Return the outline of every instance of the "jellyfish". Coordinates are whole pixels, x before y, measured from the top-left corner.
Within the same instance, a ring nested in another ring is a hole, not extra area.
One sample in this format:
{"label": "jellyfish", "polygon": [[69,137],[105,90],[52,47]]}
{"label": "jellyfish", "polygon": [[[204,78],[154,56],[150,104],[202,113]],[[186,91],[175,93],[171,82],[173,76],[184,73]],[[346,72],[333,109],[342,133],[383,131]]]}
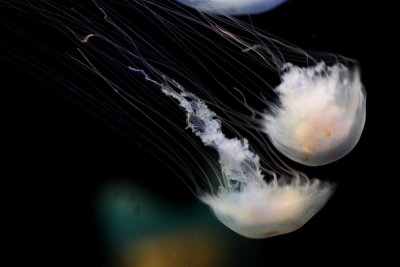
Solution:
{"label": "jellyfish", "polygon": [[[221,130],[221,122],[216,118],[216,114],[210,110],[204,102],[195,95],[185,90],[180,84],[173,80],[164,84],[152,80],[145,74],[147,80],[158,85],[164,94],[176,100],[186,113],[188,126],[195,135],[199,137],[206,146],[213,147],[219,153],[219,163],[221,167],[221,176],[217,194],[211,194],[202,192],[199,197],[201,201],[210,206],[216,216],[222,223],[235,232],[245,237],[252,238],[264,238],[289,233],[296,230],[302,226],[321,209],[334,191],[334,184],[324,183],[317,179],[309,180],[307,176],[294,172],[295,176],[278,178],[274,173],[272,181],[266,182],[263,175],[259,156],[251,151],[247,139],[227,138]],[[142,72],[142,70],[132,70]]]}
{"label": "jellyfish", "polygon": [[[343,157],[351,151],[359,141],[365,123],[366,109],[366,94],[360,79],[360,71],[358,67],[349,68],[342,64],[338,63],[328,66],[322,61],[312,66],[300,67],[290,63],[283,62],[272,55],[277,69],[281,70],[281,83],[273,89],[279,97],[278,103],[270,104],[269,110],[265,112],[261,126],[277,150],[292,160],[305,165],[314,166],[321,166],[335,161]],[[221,0],[211,1],[194,1],[178,0],[182,3],[209,14],[220,14],[233,15],[261,13],[280,4],[285,1],[265,1],[261,0],[247,1],[225,1]],[[257,45],[243,50],[257,49]],[[270,52],[266,46],[260,48]],[[226,33],[232,38],[238,38]]]}
{"label": "jellyfish", "polygon": [[264,131],[278,150],[287,157],[304,165],[319,166],[338,160],[347,154],[353,149],[360,139],[365,122],[366,112],[366,103],[365,92],[360,81],[360,74],[358,69],[350,69],[341,64],[337,64],[327,67],[323,61],[318,64],[307,68],[301,68],[288,63],[284,68],[284,72],[282,76],[282,82],[274,89],[279,97],[279,104],[273,105],[270,111],[265,114],[263,125]]}
{"label": "jellyfish", "polygon": [[[123,2],[122,16],[117,10],[118,4],[111,1],[93,1],[92,9],[77,7],[73,9],[42,1],[34,10],[64,32],[79,47],[74,53],[61,54],[104,82],[110,90],[91,93],[86,89],[79,95],[87,98],[113,118],[133,129],[135,135],[146,141],[146,148],[157,149],[156,157],[171,159],[174,165],[170,167],[188,186],[199,200],[208,205],[217,218],[234,232],[249,238],[266,238],[292,232],[300,228],[322,208],[334,192],[334,183],[309,178],[306,174],[289,166],[281,154],[293,160],[308,165],[322,165],[336,160],[348,153],[359,140],[365,120],[365,92],[361,82],[360,70],[356,61],[333,53],[307,52],[256,27],[250,23],[225,14],[221,16],[183,8],[177,1],[162,1],[141,0]],[[114,97],[124,101],[128,107],[121,107]],[[65,81],[65,77],[53,72],[58,80]],[[80,89],[68,82],[74,93]],[[138,120],[139,115],[149,122]],[[88,86],[96,87],[90,80]]]}
{"label": "jellyfish", "polygon": [[261,13],[266,12],[286,2],[286,0],[176,0],[183,4],[196,9],[202,12],[210,14],[238,15],[242,15],[257,14]]}

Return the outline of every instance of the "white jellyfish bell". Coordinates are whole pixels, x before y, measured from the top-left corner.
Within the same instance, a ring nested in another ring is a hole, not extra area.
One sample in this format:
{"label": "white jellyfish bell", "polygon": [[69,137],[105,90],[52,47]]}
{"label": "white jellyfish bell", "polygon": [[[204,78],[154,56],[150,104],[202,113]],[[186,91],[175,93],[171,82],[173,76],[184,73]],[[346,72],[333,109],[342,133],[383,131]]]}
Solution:
{"label": "white jellyfish bell", "polygon": [[265,238],[283,234],[289,233],[298,229],[302,226],[322,208],[331,195],[334,187],[328,184],[323,184],[316,179],[310,181],[304,180],[302,185],[300,181],[295,179],[292,183],[286,184],[279,184],[278,180],[275,180],[271,183],[263,183],[259,184],[250,182],[244,185],[241,190],[222,190],[217,196],[207,195],[201,199],[211,207],[218,219],[229,228],[243,236],[250,238]]}
{"label": "white jellyfish bell", "polygon": [[257,14],[261,13],[266,12],[274,8],[287,1],[288,0],[176,0],[185,5],[193,8],[205,13],[212,14],[235,15],[242,15]]}
{"label": "white jellyfish bell", "polygon": [[271,107],[265,115],[262,125],[264,131],[278,150],[287,157],[304,165],[317,166],[327,164],[341,158],[351,151],[359,140],[364,126],[366,114],[366,96],[361,81],[358,67],[351,69],[339,63],[328,67],[322,62],[316,65],[306,68],[302,68],[289,64],[284,65],[284,73],[281,78],[282,83],[274,89],[279,98],[279,104]]}

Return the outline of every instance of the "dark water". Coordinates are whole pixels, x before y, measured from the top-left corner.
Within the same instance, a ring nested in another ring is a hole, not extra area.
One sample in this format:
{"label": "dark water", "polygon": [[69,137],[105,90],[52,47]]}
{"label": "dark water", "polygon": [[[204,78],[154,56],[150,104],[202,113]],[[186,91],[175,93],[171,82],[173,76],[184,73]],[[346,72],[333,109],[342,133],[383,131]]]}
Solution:
{"label": "dark water", "polygon": [[[268,13],[251,17],[255,25],[305,49],[329,51],[359,60],[362,71],[362,79],[367,91],[367,122],[360,142],[348,156],[328,166],[312,168],[289,163],[311,176],[338,183],[336,192],[325,208],[301,229],[291,234],[263,240],[246,239],[236,235],[219,224],[173,172],[140,145],[145,144],[137,135],[128,136],[139,144],[136,144],[122,134],[129,134],[115,119],[107,117],[107,112],[99,112],[88,102],[68,93],[68,88],[45,74],[40,68],[47,67],[69,77],[71,70],[67,64],[62,64],[44,49],[26,38],[26,33],[61,53],[76,53],[76,46],[55,28],[36,17],[32,17],[16,9],[3,7],[3,3],[14,5],[13,1],[0,2],[0,30],[2,98],[6,105],[2,130],[8,136],[3,139],[5,150],[3,175],[8,184],[3,187],[7,194],[6,204],[12,211],[8,218],[15,218],[19,225],[12,240],[21,256],[16,261],[22,260],[26,254],[31,262],[37,261],[56,266],[115,266],[110,238],[105,229],[123,226],[105,226],[98,212],[107,209],[99,204],[99,193],[116,184],[140,185],[158,204],[149,208],[155,215],[145,214],[150,222],[169,218],[171,224],[192,231],[189,236],[204,237],[204,239],[182,239],[187,246],[177,245],[177,250],[200,250],[208,246],[197,247],[191,243],[207,244],[209,235],[220,241],[210,239],[219,253],[212,257],[221,257],[215,266],[269,266],[342,264],[346,263],[359,264],[374,259],[385,259],[380,255],[381,244],[376,238],[388,236],[380,222],[389,216],[382,208],[393,203],[389,200],[382,201],[389,179],[383,173],[388,167],[389,137],[383,132],[390,132],[392,128],[381,118],[388,118],[394,114],[382,92],[390,89],[381,87],[387,80],[384,60],[393,55],[384,30],[393,26],[384,18],[388,7],[377,7],[363,1],[341,1],[293,0]],[[178,232],[177,227],[155,226],[142,227],[142,237],[167,236],[172,232]],[[141,207],[133,204],[133,220],[142,213]],[[97,86],[105,86],[89,74],[83,74]],[[374,19],[378,12],[383,14],[383,19]],[[155,244],[165,244],[158,239],[152,239]],[[168,245],[155,249],[164,251]],[[205,225],[211,230],[204,234]],[[186,266],[208,266],[194,264]],[[193,209],[200,211],[193,215]],[[127,231],[126,240],[131,237]],[[204,250],[207,255],[212,250]]]}

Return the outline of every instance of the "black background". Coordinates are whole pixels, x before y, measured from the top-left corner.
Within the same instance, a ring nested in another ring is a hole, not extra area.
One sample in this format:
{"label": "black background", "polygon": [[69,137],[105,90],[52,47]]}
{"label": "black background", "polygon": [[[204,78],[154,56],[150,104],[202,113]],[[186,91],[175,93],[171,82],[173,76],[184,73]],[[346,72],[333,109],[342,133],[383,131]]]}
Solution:
{"label": "black background", "polygon": [[[0,13],[2,25],[0,38],[2,50],[0,59],[2,92],[4,104],[2,131],[7,137],[3,139],[4,181],[12,181],[3,185],[6,198],[4,203],[12,213],[6,216],[11,223],[19,226],[10,232],[20,255],[29,254],[29,260],[47,261],[56,266],[67,265],[102,266],[106,256],[92,208],[93,194],[102,183],[115,176],[137,177],[139,173],[148,173],[154,177],[170,177],[168,183],[142,178],[143,184],[174,202],[196,201],[179,179],[174,179],[168,169],[113,128],[108,126],[89,111],[64,95],[63,88],[45,77],[40,77],[42,81],[30,74],[32,66],[17,59],[11,51],[21,50],[44,62],[53,62],[50,55],[27,43],[23,37],[3,22],[10,22],[27,31],[49,45],[70,49],[65,39],[54,30],[37,20],[22,17],[16,9],[1,7]],[[292,263],[318,265],[328,262],[338,264],[349,262],[356,264],[365,263],[375,259],[384,260],[381,248],[387,244],[380,237],[390,237],[384,226],[391,216],[382,208],[390,204],[389,200],[382,201],[387,187],[393,182],[384,172],[388,165],[390,145],[390,125],[385,121],[395,114],[388,102],[394,95],[387,94],[387,61],[393,54],[387,32],[393,25],[386,19],[389,8],[364,1],[339,0],[335,1],[303,0],[292,0],[273,11],[253,17],[254,24],[281,37],[303,48],[329,51],[357,59],[362,67],[362,79],[367,91],[367,122],[360,142],[350,154],[339,161],[311,172],[319,177],[337,182],[339,186],[336,193],[318,217],[317,223],[311,220],[308,227],[296,234],[266,240],[246,241],[249,245],[254,242],[274,253],[273,258],[267,260],[262,249],[252,256],[250,266],[286,264]],[[171,193],[175,189],[179,194]]]}

